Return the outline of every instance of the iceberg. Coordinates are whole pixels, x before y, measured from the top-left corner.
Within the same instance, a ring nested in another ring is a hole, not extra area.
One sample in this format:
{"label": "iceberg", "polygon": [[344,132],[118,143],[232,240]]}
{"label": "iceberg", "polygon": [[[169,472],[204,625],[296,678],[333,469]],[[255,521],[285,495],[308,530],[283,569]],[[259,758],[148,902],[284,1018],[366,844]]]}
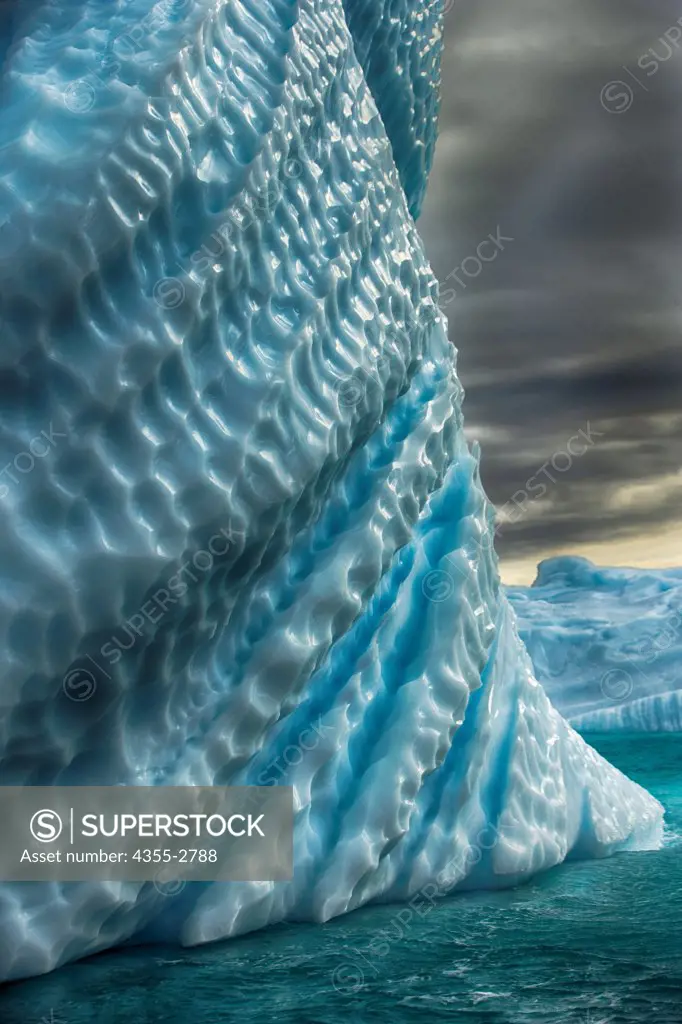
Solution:
{"label": "iceberg", "polygon": [[2,5],[3,116],[0,122],[0,308],[2,315],[0,610],[4,658],[0,747],[2,785],[290,784],[295,796],[294,879],[286,883],[189,884],[173,895],[150,883],[0,884],[0,977],[23,978],[118,944],[156,940],[191,946],[290,920],[324,921],[367,903],[516,883],[567,859],[653,848],[661,841],[662,807],[596,754],[553,708],[533,672],[497,574],[492,511],[479,480],[478,453],[464,439],[461,390],[434,279],[415,226],[435,139],[441,30],[438,5],[426,0],[159,0],[62,2]]}
{"label": "iceberg", "polygon": [[563,556],[542,561],[533,587],[508,587],[506,593],[516,613],[519,633],[531,656],[535,673],[554,705],[579,731],[682,731],[682,569],[648,570],[598,567],[585,558]]}

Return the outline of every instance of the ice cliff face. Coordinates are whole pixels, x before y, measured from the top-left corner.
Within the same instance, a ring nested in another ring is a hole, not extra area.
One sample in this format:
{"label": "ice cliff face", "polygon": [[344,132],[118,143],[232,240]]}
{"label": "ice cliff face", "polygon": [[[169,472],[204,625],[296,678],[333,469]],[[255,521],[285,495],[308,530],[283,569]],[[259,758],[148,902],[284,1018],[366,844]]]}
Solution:
{"label": "ice cliff face", "polygon": [[565,557],[546,560],[539,567],[538,576],[532,588],[513,587],[506,590],[518,617],[519,632],[531,655],[535,672],[554,705],[580,730],[681,731],[682,723],[682,570],[642,570],[601,568],[582,558]]}
{"label": "ice cliff face", "polygon": [[0,122],[1,311],[2,315],[0,613],[4,659],[0,752],[2,784],[285,783],[296,789],[295,876],[292,883],[193,884],[172,898],[150,884],[0,885],[1,976],[22,977],[129,939],[199,943],[290,919],[326,920],[371,900],[404,899],[421,889],[511,885],[570,856],[599,856],[658,843],[661,810],[657,802],[601,759],[555,712],[536,680],[499,587],[488,505],[462,431],[461,394],[433,279],[409,210],[418,208],[433,147],[440,31],[433,4],[316,0],[82,0],[3,5],[3,116]]}

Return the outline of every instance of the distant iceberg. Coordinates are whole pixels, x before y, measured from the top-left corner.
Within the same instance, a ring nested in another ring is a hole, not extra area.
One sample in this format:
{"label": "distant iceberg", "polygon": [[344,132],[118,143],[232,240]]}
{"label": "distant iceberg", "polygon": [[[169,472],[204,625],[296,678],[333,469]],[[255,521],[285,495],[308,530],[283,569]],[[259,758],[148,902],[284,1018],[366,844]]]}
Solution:
{"label": "distant iceberg", "polygon": [[458,888],[510,886],[571,857],[597,857],[660,843],[662,807],[595,753],[553,708],[534,675],[498,578],[491,511],[462,428],[462,395],[432,273],[414,225],[435,139],[441,30],[438,3],[367,0],[131,0],[127,3],[53,1],[3,20],[0,219],[6,224],[0,286],[3,319],[1,429],[0,621],[5,656],[0,733],[3,784],[289,784],[296,795],[293,883],[190,884],[173,897],[149,883],[0,885],[0,975],[29,976],[125,941],[206,942],[292,919],[324,921],[371,901],[440,897]]}
{"label": "distant iceberg", "polygon": [[584,558],[562,557],[542,561],[533,587],[507,587],[507,594],[517,614],[519,632],[531,656],[536,675],[555,706],[579,731],[682,731],[682,569],[642,570],[597,567]]}

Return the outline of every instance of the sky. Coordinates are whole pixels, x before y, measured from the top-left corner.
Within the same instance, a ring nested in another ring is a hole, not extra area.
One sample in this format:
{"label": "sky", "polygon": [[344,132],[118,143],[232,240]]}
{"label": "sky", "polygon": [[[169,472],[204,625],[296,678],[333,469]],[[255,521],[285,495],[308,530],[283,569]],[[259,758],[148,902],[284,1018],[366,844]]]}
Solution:
{"label": "sky", "polygon": [[467,435],[481,443],[483,484],[500,513],[497,547],[505,583],[531,583],[539,560],[559,554],[583,554],[599,564],[663,567],[682,563],[682,13],[665,0],[568,0],[556,5],[543,0],[447,0],[439,143],[419,228],[436,274],[464,389]]}

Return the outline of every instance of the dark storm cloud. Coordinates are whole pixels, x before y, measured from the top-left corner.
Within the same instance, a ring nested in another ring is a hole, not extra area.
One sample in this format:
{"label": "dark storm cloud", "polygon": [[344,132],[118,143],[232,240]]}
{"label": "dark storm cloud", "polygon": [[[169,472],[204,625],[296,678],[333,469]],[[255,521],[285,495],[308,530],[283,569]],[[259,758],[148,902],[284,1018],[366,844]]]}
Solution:
{"label": "dark storm cloud", "polygon": [[[483,451],[482,476],[491,499],[500,507],[526,488],[527,481],[587,423],[602,436],[562,474],[549,469],[556,480],[502,531],[498,548],[514,560],[571,544],[662,531],[681,520],[682,498],[682,144],[682,21],[668,4],[613,0],[569,0],[560,6],[532,0],[504,6],[489,0],[460,0],[447,17],[440,142],[420,227],[441,289],[466,394],[465,413],[469,436],[480,438]],[[492,233],[508,239],[494,256],[480,243]],[[670,552],[670,562],[682,563],[682,538]]]}

